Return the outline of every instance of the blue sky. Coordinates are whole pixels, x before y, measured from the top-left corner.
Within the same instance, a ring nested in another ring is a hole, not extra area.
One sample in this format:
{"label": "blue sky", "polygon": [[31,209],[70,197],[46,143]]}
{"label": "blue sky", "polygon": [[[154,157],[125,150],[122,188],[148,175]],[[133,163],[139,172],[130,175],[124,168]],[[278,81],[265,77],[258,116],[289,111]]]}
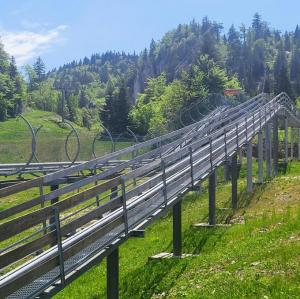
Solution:
{"label": "blue sky", "polygon": [[294,0],[277,1],[271,0],[155,0],[58,0],[0,0],[0,35],[6,49],[10,54],[15,56],[19,67],[26,63],[31,63],[40,55],[49,69],[67,62],[89,56],[93,53],[109,50],[123,50],[127,52],[139,52],[150,43],[151,37],[158,41],[165,32],[175,27],[180,23],[186,23],[195,18],[198,22],[205,16],[222,23],[226,30],[233,23],[238,26],[242,23],[249,25],[255,12],[259,12],[270,25],[281,30],[294,30],[296,23],[300,24],[300,0]]}

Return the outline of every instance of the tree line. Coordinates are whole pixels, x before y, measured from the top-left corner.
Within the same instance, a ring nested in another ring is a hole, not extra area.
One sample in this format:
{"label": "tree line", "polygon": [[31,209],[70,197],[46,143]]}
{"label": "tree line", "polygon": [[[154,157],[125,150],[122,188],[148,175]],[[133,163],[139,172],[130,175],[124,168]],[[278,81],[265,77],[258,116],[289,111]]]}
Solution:
{"label": "tree line", "polygon": [[200,109],[205,110],[210,93],[222,93],[225,88],[241,88],[249,97],[261,92],[273,94],[285,91],[294,99],[300,96],[300,29],[298,24],[293,32],[282,32],[272,28],[263,20],[259,14],[255,14],[249,28],[242,24],[238,29],[233,24],[225,34],[222,24],[209,20],[206,16],[200,23],[193,20],[188,24],[180,24],[177,28],[166,33],[160,41],[153,41],[140,54],[108,51],[102,54],[93,54],[78,61],[73,61],[47,73],[43,60],[39,57],[33,66],[26,66],[26,84],[15,66],[14,59],[10,59],[0,46],[1,61],[0,68],[0,119],[4,120],[8,117],[13,117],[25,104],[43,110],[54,111],[68,119],[89,128],[100,121],[112,132],[120,133],[129,125],[142,134],[162,132],[170,130],[179,126],[178,116],[181,109],[203,99]]}

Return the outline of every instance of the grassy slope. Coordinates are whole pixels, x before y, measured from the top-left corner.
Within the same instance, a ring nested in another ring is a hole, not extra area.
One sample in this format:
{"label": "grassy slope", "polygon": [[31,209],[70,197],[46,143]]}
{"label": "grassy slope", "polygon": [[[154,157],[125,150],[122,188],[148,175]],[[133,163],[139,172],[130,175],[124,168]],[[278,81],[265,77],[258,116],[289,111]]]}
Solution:
{"label": "grassy slope", "polygon": [[[68,161],[64,147],[65,141],[70,131],[70,127],[60,125],[61,118],[57,114],[49,112],[34,110],[24,114],[35,130],[42,125],[43,126],[37,134],[37,142],[36,147],[38,159],[42,162],[45,161]],[[31,135],[26,124],[22,119],[17,118],[15,119],[10,119],[5,122],[0,122],[0,138],[1,142],[0,147],[0,163],[26,162],[28,159],[31,152]],[[86,129],[73,124],[79,135],[81,143],[79,160],[87,160],[92,158],[92,142],[97,131],[89,131]],[[96,153],[100,155],[109,152],[111,148],[111,142],[96,142]],[[68,145],[69,152],[72,158],[75,156],[76,148],[76,140],[73,134]]]}
{"label": "grassy slope", "polygon": [[[191,193],[186,196],[183,207],[183,251],[199,255],[181,260],[177,259],[158,261],[148,261],[148,257],[159,252],[171,250],[172,219],[170,214],[165,217],[147,229],[145,239],[132,239],[120,247],[120,298],[129,298],[299,298],[300,294],[300,203],[298,195],[300,191],[300,164],[295,162],[289,167],[286,175],[278,177],[269,183],[261,186],[256,186],[252,197],[244,193],[245,188],[244,171],[240,174],[243,178],[239,180],[240,200],[240,209],[234,216],[230,215],[230,210],[218,209],[218,221],[224,221],[230,219],[234,222],[240,222],[246,224],[236,224],[229,228],[201,229],[194,229],[191,224],[207,219],[207,193],[199,194]],[[105,298],[105,260],[100,265],[87,272],[58,294],[55,298]],[[218,184],[217,195],[218,200],[217,204],[218,208],[229,206],[230,202],[230,184]]]}

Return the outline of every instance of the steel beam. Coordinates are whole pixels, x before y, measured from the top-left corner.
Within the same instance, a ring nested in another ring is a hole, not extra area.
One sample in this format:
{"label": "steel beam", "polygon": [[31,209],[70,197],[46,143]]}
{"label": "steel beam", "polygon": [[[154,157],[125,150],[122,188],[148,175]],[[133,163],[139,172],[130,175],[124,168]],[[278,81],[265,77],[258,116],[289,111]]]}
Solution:
{"label": "steel beam", "polygon": [[231,181],[232,199],[232,208],[233,210],[237,210],[238,204],[237,184],[237,177],[238,179],[237,172],[237,154],[235,154],[232,156],[231,163]]}
{"label": "steel beam", "polygon": [[278,120],[276,116],[273,121],[273,151],[274,149],[273,158],[273,172],[275,177],[278,173],[278,160],[279,156],[278,143],[279,145],[278,139],[279,141],[278,132]]}
{"label": "steel beam", "polygon": [[119,297],[119,251],[118,246],[115,250],[110,253],[107,257],[107,299],[118,299]]}
{"label": "steel beam", "polygon": [[182,228],[181,205],[181,201],[180,199],[173,207],[173,256],[176,257],[181,257],[182,253]]}
{"label": "steel beam", "polygon": [[261,129],[258,134],[258,183],[263,183],[263,135]]}
{"label": "steel beam", "polygon": [[215,203],[216,197],[216,171],[214,170],[213,169],[209,176],[209,225],[215,225],[216,223],[216,207]]}
{"label": "steel beam", "polygon": [[247,192],[250,192],[250,194],[253,190],[252,171],[252,145],[251,141],[248,141],[247,144]]}

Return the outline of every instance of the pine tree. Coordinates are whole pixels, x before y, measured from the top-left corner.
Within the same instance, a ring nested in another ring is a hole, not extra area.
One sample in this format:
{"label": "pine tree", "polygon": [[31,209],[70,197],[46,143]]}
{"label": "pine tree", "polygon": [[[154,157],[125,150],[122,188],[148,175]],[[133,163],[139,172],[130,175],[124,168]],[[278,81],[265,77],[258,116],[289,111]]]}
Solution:
{"label": "pine tree", "polygon": [[290,78],[292,82],[293,88],[296,95],[299,96],[300,94],[300,48],[296,46],[293,49],[292,54],[290,72]]}
{"label": "pine tree", "polygon": [[156,44],[154,40],[155,39],[152,39],[150,44],[149,55],[149,59],[151,70],[151,72],[152,76],[156,76],[157,72],[156,71],[155,54]]}
{"label": "pine tree", "polygon": [[41,58],[39,56],[33,66],[33,68],[36,74],[37,82],[40,83],[45,77],[45,65]]}
{"label": "pine tree", "polygon": [[14,80],[17,77],[18,73],[16,64],[14,56],[12,56],[11,59],[9,68],[9,72],[10,78]]}
{"label": "pine tree", "polygon": [[261,79],[265,74],[265,45],[264,40],[260,39],[255,42],[254,45],[252,57],[252,69],[253,79],[256,81],[260,81]]}
{"label": "pine tree", "polygon": [[122,79],[116,96],[114,105],[113,110],[114,110],[113,117],[113,131],[117,133],[125,132],[128,124],[129,103],[129,100],[128,91],[124,80]]}
{"label": "pine tree", "polygon": [[109,80],[107,84],[106,90],[105,93],[105,103],[100,112],[100,119],[101,119],[104,126],[109,130],[111,130],[113,125],[113,116],[114,96],[114,86],[111,80]]}
{"label": "pine tree", "polygon": [[297,25],[294,33],[293,40],[294,38],[294,44],[297,46],[295,47],[300,47],[300,30],[299,25]]}
{"label": "pine tree", "polygon": [[80,108],[87,107],[89,103],[89,99],[87,94],[86,93],[85,89],[82,88],[80,91],[79,98],[79,106]]}
{"label": "pine tree", "polygon": [[278,94],[282,92],[286,92],[291,98],[293,98],[293,94],[290,81],[289,79],[288,70],[288,65],[285,51],[284,50],[282,43],[281,42],[278,52],[274,66],[274,88],[275,94]]}
{"label": "pine tree", "polygon": [[261,16],[257,13],[256,12],[253,18],[252,24],[252,28],[254,32],[254,39],[256,40],[264,37],[263,28],[263,24],[261,20]]}
{"label": "pine tree", "polygon": [[226,61],[228,72],[232,75],[236,73],[239,73],[241,60],[241,55],[242,45],[240,39],[238,30],[237,32],[235,28],[233,25],[229,29],[227,41],[228,47],[228,52],[227,63]]}
{"label": "pine tree", "polygon": [[284,47],[285,51],[291,51],[291,43],[290,36],[288,32],[285,32],[284,37]]}

